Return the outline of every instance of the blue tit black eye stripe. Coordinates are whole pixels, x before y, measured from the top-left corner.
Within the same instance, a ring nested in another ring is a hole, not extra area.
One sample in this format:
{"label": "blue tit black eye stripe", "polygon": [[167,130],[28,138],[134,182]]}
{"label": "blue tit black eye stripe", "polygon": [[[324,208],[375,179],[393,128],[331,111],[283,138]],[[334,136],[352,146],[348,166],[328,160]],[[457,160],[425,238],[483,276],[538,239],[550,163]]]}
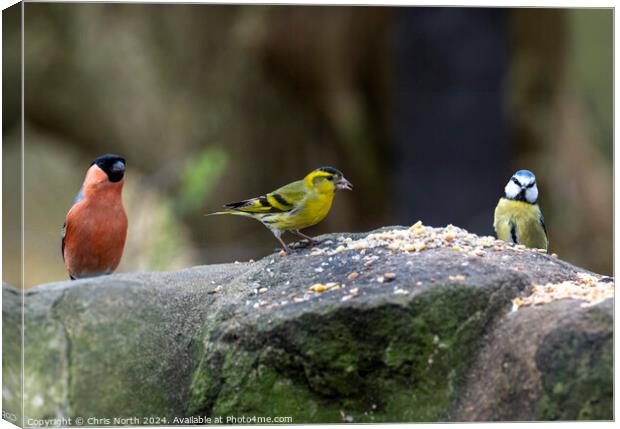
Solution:
{"label": "blue tit black eye stripe", "polygon": [[534,182],[530,183],[530,184],[525,187],[528,188],[528,189],[533,187],[536,183],[537,182]]}
{"label": "blue tit black eye stripe", "polygon": [[511,179],[517,186],[521,187],[521,184],[516,177],[513,176]]}
{"label": "blue tit black eye stripe", "polygon": [[264,196],[262,196],[258,198],[259,203],[264,207],[270,207],[270,205],[266,197]]}

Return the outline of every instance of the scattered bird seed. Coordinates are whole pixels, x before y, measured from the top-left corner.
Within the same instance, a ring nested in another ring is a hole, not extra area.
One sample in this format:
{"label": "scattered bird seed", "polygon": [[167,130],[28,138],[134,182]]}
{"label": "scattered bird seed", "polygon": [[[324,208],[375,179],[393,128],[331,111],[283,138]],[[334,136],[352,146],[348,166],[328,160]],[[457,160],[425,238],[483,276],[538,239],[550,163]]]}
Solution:
{"label": "scattered bird seed", "polygon": [[328,289],[325,284],[318,283],[313,285],[308,289],[311,291],[320,293],[325,291]]}
{"label": "scattered bird seed", "polygon": [[219,285],[212,290],[207,292],[209,294],[214,294],[219,292],[224,288],[220,285]]}
{"label": "scattered bird seed", "polygon": [[311,286],[308,290],[311,292],[321,293],[332,290],[336,290],[341,288],[341,285],[335,282],[330,282],[325,284],[321,283],[317,283]]}
{"label": "scattered bird seed", "polygon": [[359,273],[355,271],[353,272],[351,272],[347,277],[348,280],[353,281],[359,277]]}
{"label": "scattered bird seed", "polygon": [[[337,240],[340,244],[335,250],[324,249],[315,253],[320,254],[334,255],[345,251],[358,250],[360,255],[366,250],[377,249],[374,253],[380,253],[380,248],[395,252],[403,252],[414,254],[428,249],[445,248],[466,252],[470,256],[482,257],[486,255],[485,249],[502,250],[511,250],[518,253],[529,251],[541,253],[542,249],[528,249],[521,245],[512,245],[491,236],[480,237],[465,230],[450,224],[442,228],[425,227],[420,220],[407,229],[397,229],[372,233],[363,238],[355,240],[350,237],[339,236]],[[366,262],[365,266],[370,266],[374,262]]]}
{"label": "scattered bird seed", "polygon": [[578,273],[576,280],[562,282],[557,284],[549,283],[545,285],[533,285],[532,293],[526,297],[518,297],[512,300],[513,305],[511,310],[516,311],[521,307],[530,306],[543,305],[555,301],[563,299],[574,299],[584,301],[580,306],[585,307],[597,304],[610,297],[614,297],[614,283],[596,277],[586,273]]}

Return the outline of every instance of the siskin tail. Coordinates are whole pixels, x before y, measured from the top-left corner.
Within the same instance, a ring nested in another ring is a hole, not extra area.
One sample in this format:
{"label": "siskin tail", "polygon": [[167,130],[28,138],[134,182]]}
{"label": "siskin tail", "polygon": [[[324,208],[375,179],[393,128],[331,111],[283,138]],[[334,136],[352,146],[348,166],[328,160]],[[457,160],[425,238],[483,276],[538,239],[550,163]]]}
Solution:
{"label": "siskin tail", "polygon": [[249,213],[243,212],[236,210],[224,210],[226,211],[222,211],[211,213],[206,214],[203,216],[223,215],[235,215],[248,217],[252,217],[253,216]]}

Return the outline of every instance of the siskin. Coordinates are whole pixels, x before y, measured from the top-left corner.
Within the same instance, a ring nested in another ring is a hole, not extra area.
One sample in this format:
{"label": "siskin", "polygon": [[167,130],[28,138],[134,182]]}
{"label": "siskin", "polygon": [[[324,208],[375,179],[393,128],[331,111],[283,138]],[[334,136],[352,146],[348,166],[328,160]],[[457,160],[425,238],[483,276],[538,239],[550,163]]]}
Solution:
{"label": "siskin", "polygon": [[543,215],[537,203],[538,191],[534,174],[527,170],[518,170],[511,178],[505,188],[505,197],[501,198],[495,210],[494,227],[499,239],[516,244],[521,244],[527,247],[548,250],[548,237]]}
{"label": "siskin", "polygon": [[352,190],[352,185],[343,175],[340,171],[330,167],[322,167],[311,172],[301,180],[293,182],[262,196],[224,205],[226,210],[209,214],[214,215],[229,214],[255,218],[264,224],[275,236],[287,252],[291,251],[281,238],[282,234],[288,231],[300,238],[308,240],[311,245],[317,243],[314,239],[300,232],[300,230],[314,225],[322,221],[326,217],[330,210],[336,190],[343,189]]}

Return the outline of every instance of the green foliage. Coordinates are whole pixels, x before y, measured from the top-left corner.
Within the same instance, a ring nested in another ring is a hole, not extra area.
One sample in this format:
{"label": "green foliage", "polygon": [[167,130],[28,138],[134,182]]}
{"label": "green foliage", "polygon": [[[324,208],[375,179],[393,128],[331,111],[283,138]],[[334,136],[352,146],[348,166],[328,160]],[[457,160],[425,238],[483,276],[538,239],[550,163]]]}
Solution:
{"label": "green foliage", "polygon": [[179,222],[174,213],[172,205],[169,201],[165,201],[160,210],[158,219],[160,224],[158,230],[158,234],[153,237],[153,242],[150,247],[146,252],[148,256],[148,267],[152,270],[165,270],[169,268],[172,260],[183,251],[184,242],[179,234]]}
{"label": "green foliage", "polygon": [[179,194],[176,201],[177,208],[182,214],[186,214],[197,211],[202,207],[205,200],[208,199],[218,180],[228,164],[229,160],[228,154],[223,148],[210,146],[193,157],[189,157],[183,168],[180,181]]}

